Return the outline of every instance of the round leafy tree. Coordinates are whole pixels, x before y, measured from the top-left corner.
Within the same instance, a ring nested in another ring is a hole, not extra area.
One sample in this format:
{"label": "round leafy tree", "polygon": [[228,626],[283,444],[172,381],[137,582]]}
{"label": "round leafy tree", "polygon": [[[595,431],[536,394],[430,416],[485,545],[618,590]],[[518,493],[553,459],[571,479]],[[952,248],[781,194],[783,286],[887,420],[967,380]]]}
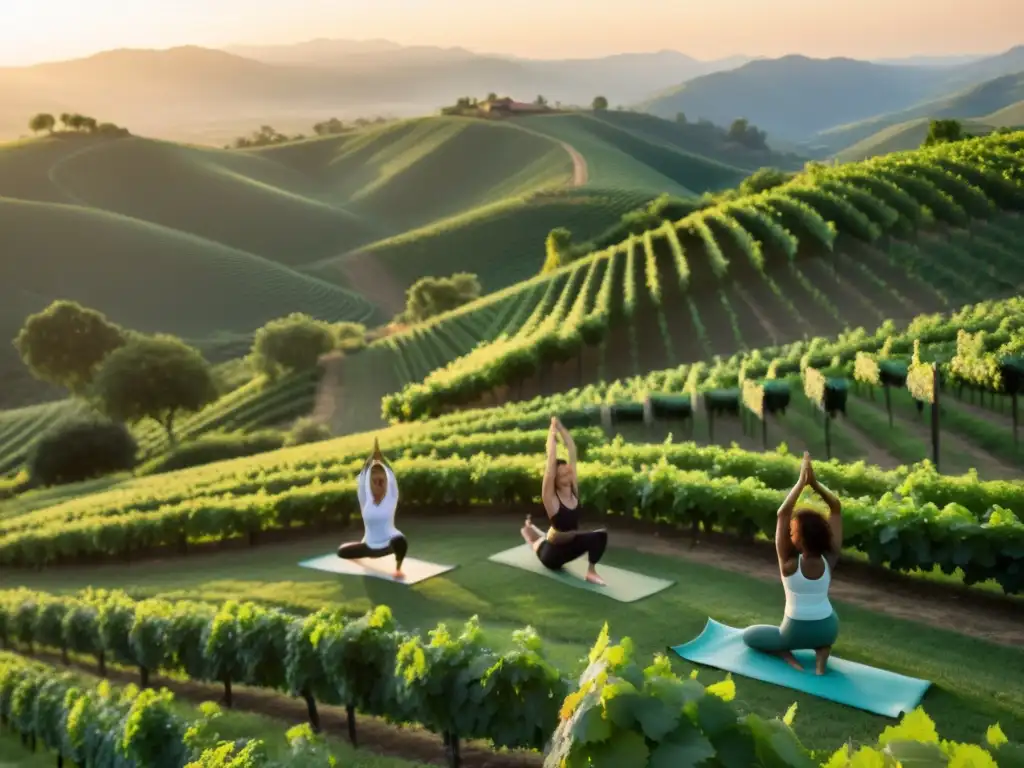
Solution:
{"label": "round leafy tree", "polygon": [[103,314],[72,301],[56,301],[43,311],[29,316],[14,343],[27,367],[36,378],[65,388],[76,395],[83,395],[92,382],[97,369],[112,352],[124,345],[126,338],[123,329],[107,320]]}
{"label": "round leafy tree", "polygon": [[134,423],[150,417],[164,427],[172,444],[176,443],[173,427],[176,416],[182,412],[196,412],[217,398],[216,384],[209,364],[197,350],[174,337],[161,335],[149,337],[136,337],[109,355],[95,376],[94,391],[100,410],[116,421]]}

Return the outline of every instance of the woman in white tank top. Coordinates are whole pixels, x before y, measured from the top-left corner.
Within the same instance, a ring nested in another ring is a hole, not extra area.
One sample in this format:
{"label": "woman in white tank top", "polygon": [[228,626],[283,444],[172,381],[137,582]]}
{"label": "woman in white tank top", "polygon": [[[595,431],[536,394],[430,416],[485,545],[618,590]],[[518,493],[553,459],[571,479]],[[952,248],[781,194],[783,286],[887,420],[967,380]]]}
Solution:
{"label": "woman in white tank top", "polygon": [[397,579],[403,578],[402,565],[408,550],[407,540],[395,527],[394,523],[398,500],[398,489],[395,475],[380,452],[379,444],[375,439],[374,452],[366,461],[358,478],[357,492],[365,531],[362,541],[342,544],[338,550],[338,557],[345,559],[379,558],[394,554],[396,566],[393,576]]}
{"label": "woman in white tank top", "polygon": [[[779,565],[786,596],[785,617],[780,627],[761,625],[748,627],[743,634],[744,642],[753,649],[779,656],[800,671],[804,669],[792,654],[793,650],[816,650],[816,674],[824,674],[831,649],[838,636],[839,620],[830,603],[828,595],[832,572],[837,562],[842,543],[842,524],[841,505],[837,497],[816,479],[809,454],[805,453],[798,482],[788,495],[779,510],[775,540]],[[812,509],[793,510],[805,487],[810,487],[824,500],[830,510],[827,518]]]}

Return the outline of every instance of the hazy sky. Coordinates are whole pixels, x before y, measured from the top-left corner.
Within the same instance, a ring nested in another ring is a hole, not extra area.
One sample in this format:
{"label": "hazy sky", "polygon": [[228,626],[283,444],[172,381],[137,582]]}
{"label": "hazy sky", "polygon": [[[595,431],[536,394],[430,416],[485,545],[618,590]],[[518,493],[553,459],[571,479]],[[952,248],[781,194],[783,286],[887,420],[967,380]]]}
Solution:
{"label": "hazy sky", "polygon": [[676,49],[705,60],[736,54],[776,56],[797,52],[819,57],[842,55],[863,58],[997,52],[1024,42],[1024,0],[867,0],[215,0],[213,0],[0,0],[0,66],[83,56],[114,47],[168,47],[185,44],[215,46],[236,43],[289,43],[317,37],[356,39],[385,38],[404,44],[459,45],[473,50],[549,58],[597,56],[620,52]]}

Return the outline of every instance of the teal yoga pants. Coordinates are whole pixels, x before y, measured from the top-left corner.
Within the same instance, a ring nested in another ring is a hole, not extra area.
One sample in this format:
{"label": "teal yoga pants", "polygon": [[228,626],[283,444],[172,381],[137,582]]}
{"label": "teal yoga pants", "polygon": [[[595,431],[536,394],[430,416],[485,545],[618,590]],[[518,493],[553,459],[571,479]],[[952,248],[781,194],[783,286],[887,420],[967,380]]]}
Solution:
{"label": "teal yoga pants", "polygon": [[759,651],[768,652],[803,650],[813,650],[832,646],[838,637],[839,619],[834,611],[827,619],[808,621],[785,618],[780,627],[765,625],[757,625],[746,628],[743,633],[743,641],[747,646]]}

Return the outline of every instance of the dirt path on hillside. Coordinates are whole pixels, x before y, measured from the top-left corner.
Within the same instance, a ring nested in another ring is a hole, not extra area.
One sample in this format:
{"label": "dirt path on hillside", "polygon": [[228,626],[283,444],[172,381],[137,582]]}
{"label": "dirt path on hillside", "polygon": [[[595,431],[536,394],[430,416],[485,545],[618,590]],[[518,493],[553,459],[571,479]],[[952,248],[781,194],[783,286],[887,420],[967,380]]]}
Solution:
{"label": "dirt path on hillside", "polygon": [[324,373],[319,382],[311,416],[316,422],[330,426],[333,424],[333,418],[340,404],[342,376],[341,372],[344,356],[341,352],[335,352],[321,357],[320,364],[324,369]]}
{"label": "dirt path on hillside", "polygon": [[586,185],[589,180],[589,170],[586,159],[572,146],[565,142],[560,142],[561,146],[565,149],[572,159],[574,168],[572,186],[577,188]]}
{"label": "dirt path on hillside", "polygon": [[358,252],[345,256],[338,262],[338,267],[345,277],[348,289],[363,296],[387,315],[393,316],[405,309],[406,295],[405,287],[393,277],[387,267],[373,254]]}

